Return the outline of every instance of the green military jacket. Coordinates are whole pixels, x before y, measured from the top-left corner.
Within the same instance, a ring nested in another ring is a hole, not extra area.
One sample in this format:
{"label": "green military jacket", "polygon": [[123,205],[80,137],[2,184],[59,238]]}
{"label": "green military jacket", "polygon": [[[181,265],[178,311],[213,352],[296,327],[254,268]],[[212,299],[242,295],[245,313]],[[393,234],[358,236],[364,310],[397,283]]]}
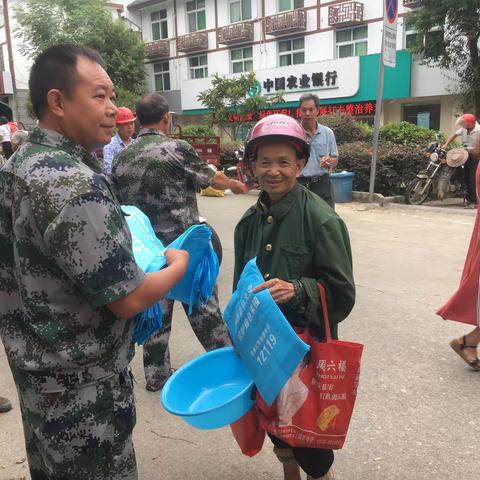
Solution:
{"label": "green military jacket", "polygon": [[295,325],[316,324],[321,328],[323,324],[317,282],[326,287],[330,321],[333,327],[347,317],[353,307],[355,299],[355,289],[353,277],[351,251],[348,232],[344,223],[336,213],[320,198],[297,183],[294,188],[276,204],[270,206],[266,192],[262,192],[257,203],[246,212],[235,229],[235,257],[234,288],[245,265],[251,259],[257,256],[257,264],[265,279],[279,278],[287,281],[300,280],[303,287],[302,305],[295,305],[291,302],[280,306],[290,323]]}
{"label": "green military jacket", "polygon": [[144,274],[135,263],[132,251],[130,234],[117,200],[112,193],[96,159],[81,147],[55,132],[36,128],[30,135],[28,140],[0,171],[0,334],[12,369],[41,372],[64,371],[89,368],[112,372],[126,368],[133,355],[132,331],[134,322],[120,319],[108,309],[107,304],[124,296],[139,286],[144,281]]}
{"label": "green military jacket", "polygon": [[191,145],[184,141],[171,139],[158,130],[145,128],[140,131],[137,139],[123,150],[113,163],[111,179],[117,196],[121,203],[136,206],[148,216],[157,235],[164,244],[168,245],[192,225],[199,222],[199,215],[196,197],[196,191],[209,185],[215,173],[198,155]]}

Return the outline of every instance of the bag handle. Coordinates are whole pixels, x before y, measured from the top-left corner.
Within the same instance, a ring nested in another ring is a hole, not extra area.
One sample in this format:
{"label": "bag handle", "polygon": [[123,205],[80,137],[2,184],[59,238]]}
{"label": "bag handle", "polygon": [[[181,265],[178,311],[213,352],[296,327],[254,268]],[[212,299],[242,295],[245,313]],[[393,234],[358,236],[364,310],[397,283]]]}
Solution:
{"label": "bag handle", "polygon": [[317,282],[317,286],[319,290],[322,310],[326,340],[327,343],[332,341],[331,330],[329,319],[327,302],[326,297],[326,292],[325,288],[321,283]]}

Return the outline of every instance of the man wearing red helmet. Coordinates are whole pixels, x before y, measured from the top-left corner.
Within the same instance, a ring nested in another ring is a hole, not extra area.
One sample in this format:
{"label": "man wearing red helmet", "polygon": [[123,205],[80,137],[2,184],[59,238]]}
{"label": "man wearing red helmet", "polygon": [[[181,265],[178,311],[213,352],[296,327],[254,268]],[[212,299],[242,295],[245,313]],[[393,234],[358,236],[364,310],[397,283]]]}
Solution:
{"label": "man wearing red helmet", "polygon": [[131,141],[135,128],[135,116],[129,108],[125,107],[119,107],[116,116],[116,121],[117,133],[112,139],[110,143],[105,146],[103,150],[103,171],[105,175],[110,176],[113,162],[123,150]]}
{"label": "man wearing red helmet", "polygon": [[464,165],[465,182],[467,190],[465,198],[465,208],[476,208],[477,204],[476,177],[475,179],[480,153],[480,126],[476,121],[475,115],[469,114],[465,114],[458,118],[456,123],[460,128],[453,134],[449,138],[443,147],[445,150],[456,138],[461,137],[462,143],[469,153],[469,157],[467,161]]}
{"label": "man wearing red helmet", "polygon": [[[246,146],[245,157],[252,162],[261,191],[258,202],[245,213],[235,229],[235,260],[234,287],[245,265],[251,259],[257,256],[257,264],[265,279],[264,283],[256,287],[255,292],[268,288],[274,300],[292,325],[301,326],[309,325],[321,339],[324,335],[317,281],[326,287],[332,333],[337,339],[337,324],[347,317],[354,305],[355,295],[350,244],[346,226],[337,214],[319,197],[297,182],[297,178],[309,157],[309,145],[303,128],[291,117],[284,115],[271,115],[259,121],[252,130],[250,138]],[[332,479],[333,450],[292,447],[275,437],[271,436],[275,452],[283,466],[285,480],[300,480],[299,465],[307,474],[309,479]]]}

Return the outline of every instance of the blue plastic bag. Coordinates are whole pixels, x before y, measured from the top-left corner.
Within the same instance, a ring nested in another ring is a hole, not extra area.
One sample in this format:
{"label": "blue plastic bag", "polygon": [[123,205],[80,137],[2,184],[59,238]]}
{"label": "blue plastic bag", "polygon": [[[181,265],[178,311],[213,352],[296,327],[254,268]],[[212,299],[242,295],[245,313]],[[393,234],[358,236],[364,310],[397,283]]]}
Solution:
{"label": "blue plastic bag", "polygon": [[304,357],[310,347],[299,338],[271,296],[267,289],[254,294],[252,289],[265,281],[256,264],[256,257],[247,263],[240,277],[237,287],[224,313],[224,317],[229,329],[235,347],[241,357],[243,362],[250,372],[260,393],[268,405],[271,405]]}
{"label": "blue plastic bag", "polygon": [[[132,237],[132,246],[135,259],[137,263],[143,271],[148,272],[158,271],[167,264],[164,253],[167,248],[182,249],[189,251],[189,261],[186,273],[182,279],[171,291],[167,293],[166,298],[177,300],[189,305],[189,313],[191,313],[194,306],[199,306],[207,303],[213,292],[219,272],[219,263],[210,241],[212,233],[209,227],[203,224],[193,226],[188,229],[166,248],[156,236],[149,219],[141,210],[133,206],[122,206]],[[150,336],[161,328],[163,312],[160,303],[158,302],[137,316],[134,334],[134,341],[141,346]]]}
{"label": "blue plastic bag", "polygon": [[213,292],[219,272],[219,262],[211,244],[212,231],[206,224],[192,225],[179,237],[170,244],[167,248],[181,249],[189,251],[189,263],[184,276],[180,282],[167,294],[167,298],[181,301],[189,306],[189,314],[192,313],[193,306],[199,306],[207,303]]}
{"label": "blue plastic bag", "polygon": [[166,260],[163,254],[165,248],[161,241],[156,236],[149,219],[141,210],[134,206],[121,206],[122,209],[125,214],[126,221],[131,233],[132,239],[132,248],[137,265],[145,272],[153,271],[157,271],[166,265]]}
{"label": "blue plastic bag", "polygon": [[[150,221],[146,215],[139,209],[133,206],[122,206],[122,210],[126,215],[126,221],[131,233],[132,239],[132,248],[137,265],[145,272],[149,272],[158,271],[166,265],[166,259],[163,253],[166,250],[162,243],[156,236]],[[133,340],[139,345],[143,345],[148,338],[154,333],[161,329],[163,322],[163,313],[160,302],[159,301],[136,316]]]}

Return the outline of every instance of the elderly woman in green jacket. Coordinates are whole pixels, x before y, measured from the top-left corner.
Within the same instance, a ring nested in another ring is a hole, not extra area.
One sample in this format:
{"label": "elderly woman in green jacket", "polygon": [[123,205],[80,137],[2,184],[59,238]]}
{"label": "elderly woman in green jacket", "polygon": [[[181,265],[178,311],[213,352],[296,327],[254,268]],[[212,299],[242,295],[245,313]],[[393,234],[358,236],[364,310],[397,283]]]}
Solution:
{"label": "elderly woman in green jacket", "polygon": [[[246,158],[252,159],[254,169],[261,191],[258,202],[245,213],[235,229],[235,264],[234,287],[246,263],[257,256],[257,264],[265,280],[256,290],[268,289],[290,323],[295,326],[309,326],[314,329],[319,337],[323,337],[322,317],[317,282],[326,287],[332,333],[336,338],[337,324],[347,317],[354,305],[355,293],[349,237],[345,224],[329,205],[318,196],[297,183],[297,178],[309,156],[309,147],[304,131],[294,119],[285,115],[272,115],[259,121],[253,129],[246,147]],[[285,480],[300,480],[300,466],[307,474],[309,479],[333,479],[332,466],[334,458],[332,450],[292,447],[270,434],[276,454],[283,466]]]}

